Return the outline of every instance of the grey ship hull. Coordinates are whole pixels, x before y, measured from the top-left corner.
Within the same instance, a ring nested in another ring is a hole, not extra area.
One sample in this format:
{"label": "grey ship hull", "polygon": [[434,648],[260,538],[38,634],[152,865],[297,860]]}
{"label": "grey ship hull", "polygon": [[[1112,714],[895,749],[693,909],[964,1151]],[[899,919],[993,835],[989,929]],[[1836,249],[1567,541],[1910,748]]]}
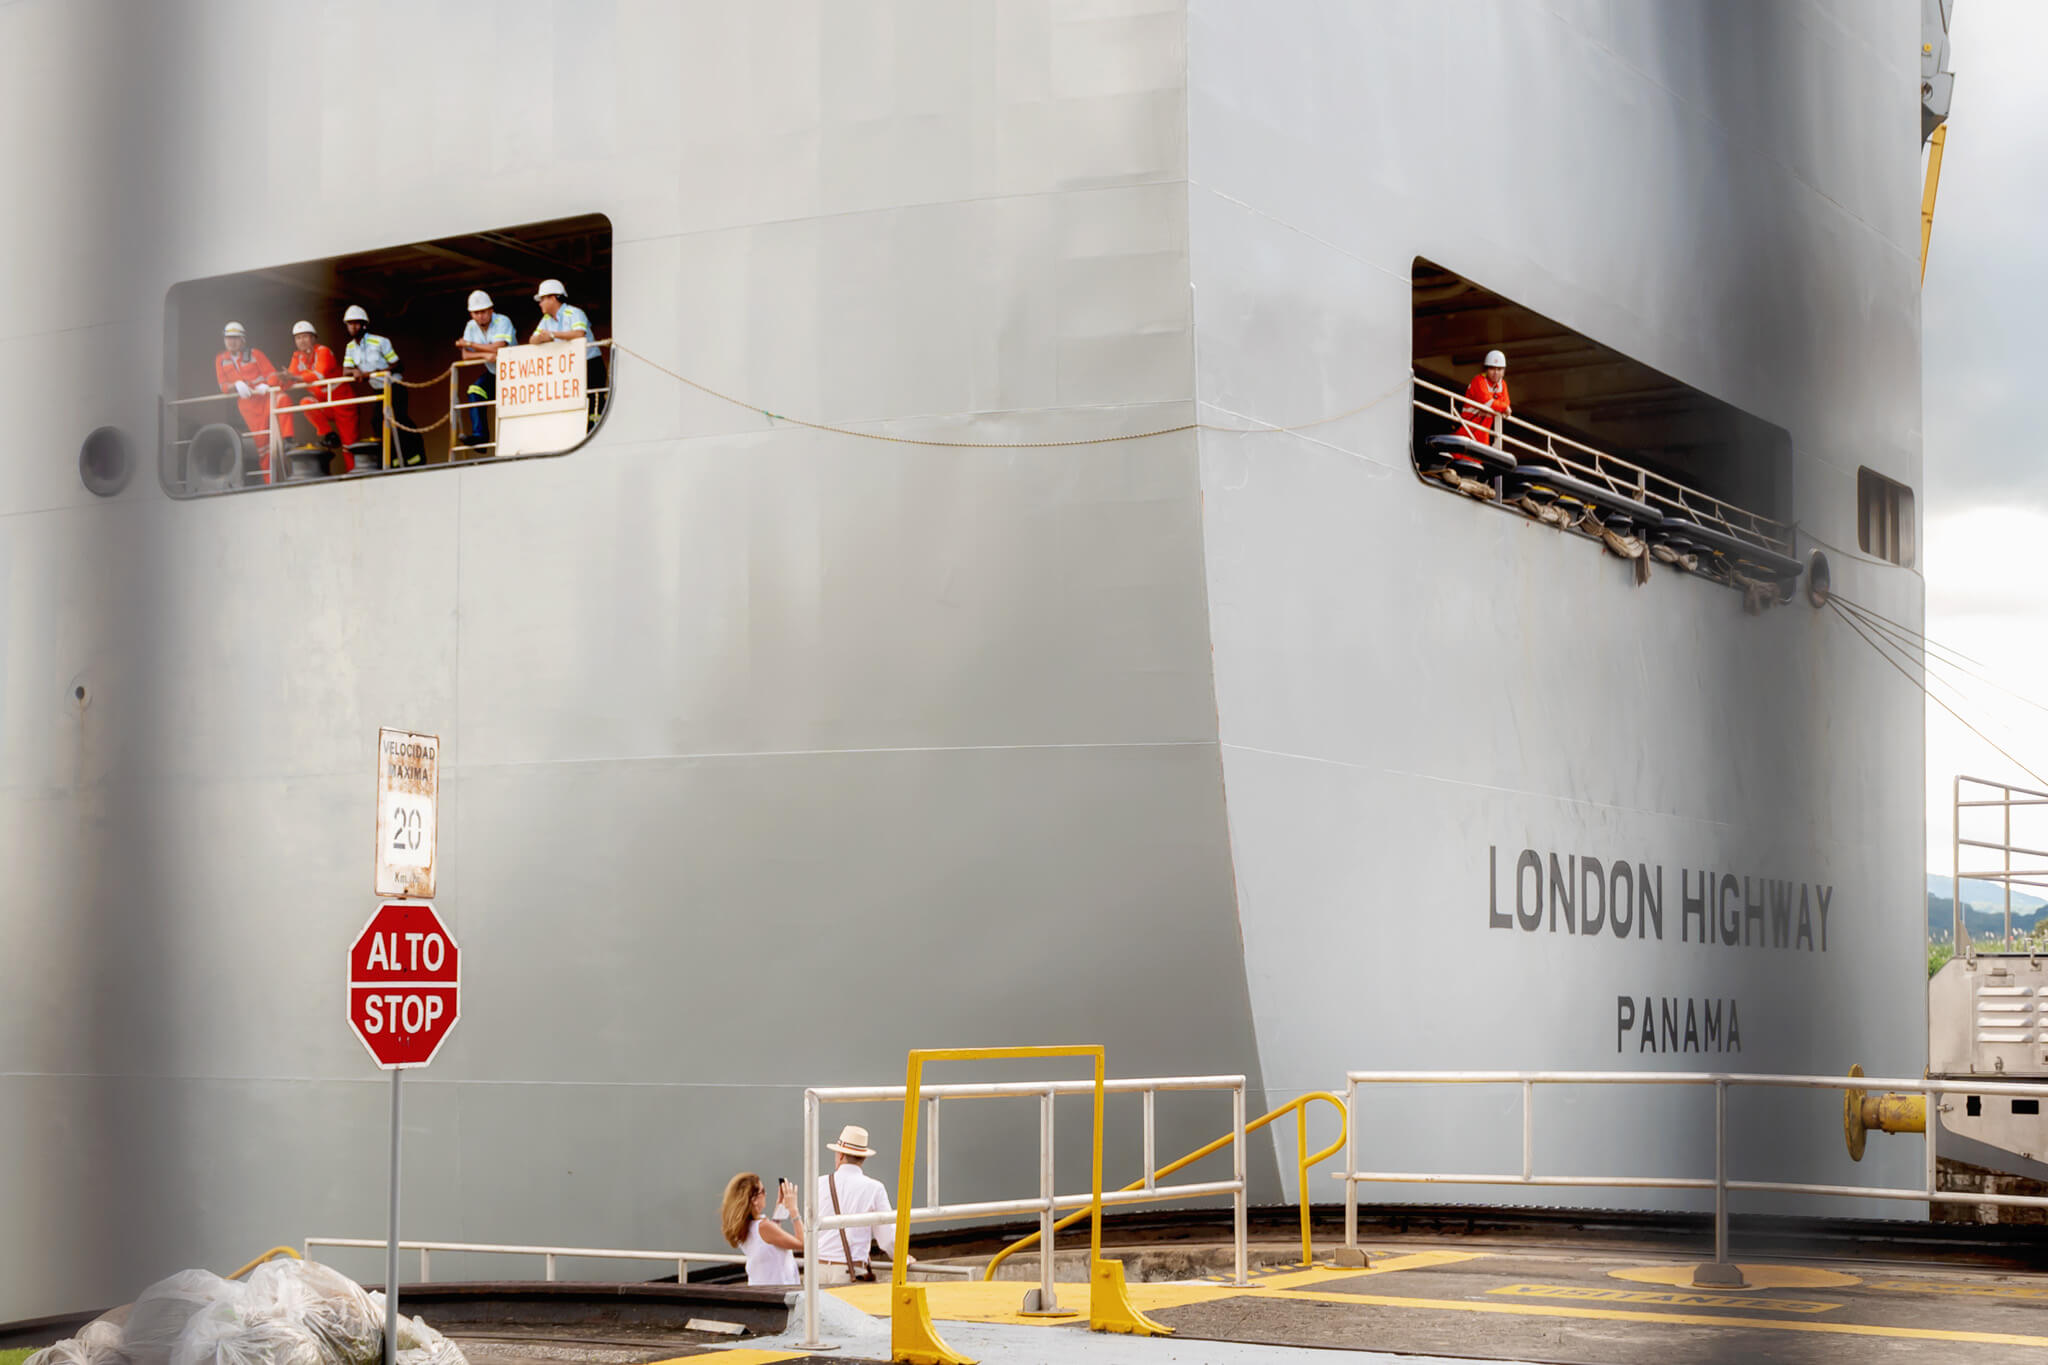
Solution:
{"label": "grey ship hull", "polygon": [[[1856,466],[1920,482],[1912,6],[1087,4],[670,6],[578,5],[304,12],[228,4],[22,4],[0,10],[0,40],[52,77],[8,83],[9,177],[37,207],[1,227],[18,281],[0,512],[0,775],[9,886],[0,918],[0,1127],[10,1133],[0,1317],[115,1301],[170,1268],[233,1264],[278,1241],[382,1232],[384,1088],[343,1023],[343,948],[369,911],[370,753],[380,723],[444,737],[441,900],[467,955],[462,1024],[408,1097],[408,1228],[441,1239],[706,1248],[730,1172],[795,1173],[802,1085],[889,1081],[914,1045],[1101,1040],[1118,1074],[1243,1071],[1274,1100],[1371,1065],[1917,1070],[1925,1059],[1920,997],[1921,706],[1830,620],[1801,606],[1748,617],[1726,589],[1670,574],[1639,590],[1586,545],[1417,485],[1406,468],[1409,262],[1426,254],[1792,432],[1796,519],[1852,597],[1917,625],[1919,579],[1853,554]],[[850,440],[719,404],[626,359],[604,431],[567,456],[180,503],[153,478],[167,287],[179,280],[589,210],[615,224],[614,335],[637,352],[780,410],[894,436],[1032,442],[1170,427],[1290,425],[1384,400],[1308,434],[1189,432],[1114,445],[973,452]],[[1495,927],[1521,851],[1664,869],[1662,940]],[[1682,942],[1679,880],[1708,871],[1832,888],[1826,952]],[[1597,1104],[1559,1102],[1553,1157],[1589,1168],[1671,1169],[1702,1152],[1699,1115],[1677,1100],[1621,1127]],[[1511,1165],[1502,1109],[1402,1106],[1376,1112],[1369,1148],[1384,1164]],[[1618,997],[1740,1002],[1740,1055],[1668,1055],[1616,1035]],[[1029,1121],[989,1113],[949,1134],[951,1187],[1028,1185]],[[136,436],[145,469],[110,502],[79,487],[69,452],[103,422]],[[1789,1174],[1850,1173],[1819,1120],[1775,1143]],[[1219,1109],[1165,1110],[1162,1149],[1221,1131]],[[1915,1153],[1879,1150],[1857,1176],[1911,1180]],[[1262,1144],[1260,1198],[1293,1192]],[[1128,1122],[1112,1170],[1137,1165]]]}

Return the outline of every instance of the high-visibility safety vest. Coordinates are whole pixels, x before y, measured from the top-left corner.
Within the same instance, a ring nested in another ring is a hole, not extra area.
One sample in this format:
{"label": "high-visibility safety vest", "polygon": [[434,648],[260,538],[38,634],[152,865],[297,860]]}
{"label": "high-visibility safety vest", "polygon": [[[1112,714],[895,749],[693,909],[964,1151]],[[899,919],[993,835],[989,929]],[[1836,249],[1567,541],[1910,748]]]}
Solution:
{"label": "high-visibility safety vest", "polygon": [[359,376],[367,377],[373,389],[383,389],[388,383],[388,371],[397,368],[400,362],[398,355],[388,338],[366,331],[361,338],[352,340],[346,345],[343,364],[356,370]]}

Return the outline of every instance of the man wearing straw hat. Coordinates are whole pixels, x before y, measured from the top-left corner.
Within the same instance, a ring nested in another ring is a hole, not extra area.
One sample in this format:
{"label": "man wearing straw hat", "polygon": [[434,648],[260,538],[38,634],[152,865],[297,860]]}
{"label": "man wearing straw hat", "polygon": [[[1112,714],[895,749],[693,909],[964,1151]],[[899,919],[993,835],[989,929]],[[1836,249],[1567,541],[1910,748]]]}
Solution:
{"label": "man wearing straw hat", "polygon": [[[863,1171],[863,1162],[876,1151],[868,1146],[868,1131],[859,1125],[847,1125],[827,1149],[836,1154],[834,1170],[820,1179],[816,1208],[839,1214],[877,1214],[877,1222],[817,1233],[820,1285],[841,1285],[856,1281],[873,1281],[876,1277],[868,1262],[872,1241],[894,1258],[894,1214],[886,1188]],[[905,1253],[906,1263],[915,1260]]]}

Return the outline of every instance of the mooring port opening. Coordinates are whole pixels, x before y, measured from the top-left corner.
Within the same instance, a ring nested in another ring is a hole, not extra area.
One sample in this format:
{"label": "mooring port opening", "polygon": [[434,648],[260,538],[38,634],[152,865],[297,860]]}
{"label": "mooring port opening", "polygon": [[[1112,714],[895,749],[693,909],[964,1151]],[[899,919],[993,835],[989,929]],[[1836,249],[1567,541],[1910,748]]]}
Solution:
{"label": "mooring port opening", "polygon": [[1787,431],[1663,373],[1455,272],[1418,257],[1412,272],[1413,457],[1419,473],[1465,492],[1553,520],[1646,539],[1693,563],[1779,583],[1800,576],[1789,529],[1793,472]]}
{"label": "mooring port opening", "polygon": [[[434,466],[494,456],[558,454],[579,445],[600,422],[611,397],[612,225],[604,214],[592,213],[179,282],[166,295],[161,477],[167,492],[179,497],[263,487],[296,480]],[[459,345],[477,314],[470,306],[481,291],[491,303],[475,335],[502,344],[529,344],[540,330],[585,334],[584,421],[555,420],[544,443],[498,446],[500,397],[491,367]],[[551,306],[537,298],[545,283],[563,290]],[[301,353],[300,332],[310,332],[312,346]]]}

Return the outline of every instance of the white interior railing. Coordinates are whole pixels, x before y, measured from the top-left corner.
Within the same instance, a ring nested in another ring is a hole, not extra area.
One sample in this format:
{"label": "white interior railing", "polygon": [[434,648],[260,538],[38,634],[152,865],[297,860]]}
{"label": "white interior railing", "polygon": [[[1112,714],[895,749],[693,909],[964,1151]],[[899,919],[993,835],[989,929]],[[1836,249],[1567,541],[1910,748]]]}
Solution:
{"label": "white interior railing", "polygon": [[[1934,1135],[1939,1119],[1938,1095],[1960,1094],[2040,1098],[2041,1085],[1973,1079],[1966,1081],[1740,1073],[1697,1073],[1526,1071],[1351,1071],[1346,1074],[1347,1141],[1344,1170],[1333,1174],[1345,1184],[1345,1246],[1357,1247],[1358,1187],[1361,1183],[1546,1187],[1711,1190],[1714,1195],[1715,1264],[1728,1267],[1728,1192],[1755,1192],[1900,1201],[2048,1208],[2048,1197],[1938,1190]],[[1732,1179],[1727,1174],[1726,1092],[1743,1087],[1790,1089],[1892,1091],[1926,1096],[1927,1133],[1924,1140],[1923,1183],[1920,1187],[1855,1186],[1805,1182]],[[1581,1176],[1542,1175],[1535,1173],[1533,1091],[1536,1086],[1591,1086],[1712,1087],[1715,1097],[1714,1166],[1713,1175]],[[1522,1099],[1522,1159],[1520,1172],[1449,1173],[1360,1170],[1357,1158],[1360,1089],[1369,1085],[1519,1085]]]}
{"label": "white interior railing", "polygon": [[[1470,419],[1474,425],[1492,425],[1496,436],[1490,443],[1512,456],[1535,455],[1555,464],[1559,469],[1649,505],[1665,514],[1683,516],[1785,555],[1794,554],[1792,526],[1715,497],[1617,456],[1547,430],[1516,415],[1490,412]],[[1443,387],[1418,374],[1413,377],[1413,408],[1456,424],[1455,430],[1462,434],[1467,406],[1476,412],[1479,405],[1466,403],[1463,393]]]}
{"label": "white interior railing", "polygon": [[[400,1240],[400,1251],[417,1251],[419,1258],[419,1283],[431,1283],[431,1256],[432,1252],[465,1253],[544,1257],[543,1280],[550,1283],[557,1279],[559,1258],[651,1261],[675,1264],[679,1283],[687,1282],[689,1264],[745,1264],[744,1254],[687,1252]],[[305,1259],[312,1260],[314,1247],[385,1249],[389,1244],[385,1239],[363,1239],[309,1237],[304,1241]]]}

